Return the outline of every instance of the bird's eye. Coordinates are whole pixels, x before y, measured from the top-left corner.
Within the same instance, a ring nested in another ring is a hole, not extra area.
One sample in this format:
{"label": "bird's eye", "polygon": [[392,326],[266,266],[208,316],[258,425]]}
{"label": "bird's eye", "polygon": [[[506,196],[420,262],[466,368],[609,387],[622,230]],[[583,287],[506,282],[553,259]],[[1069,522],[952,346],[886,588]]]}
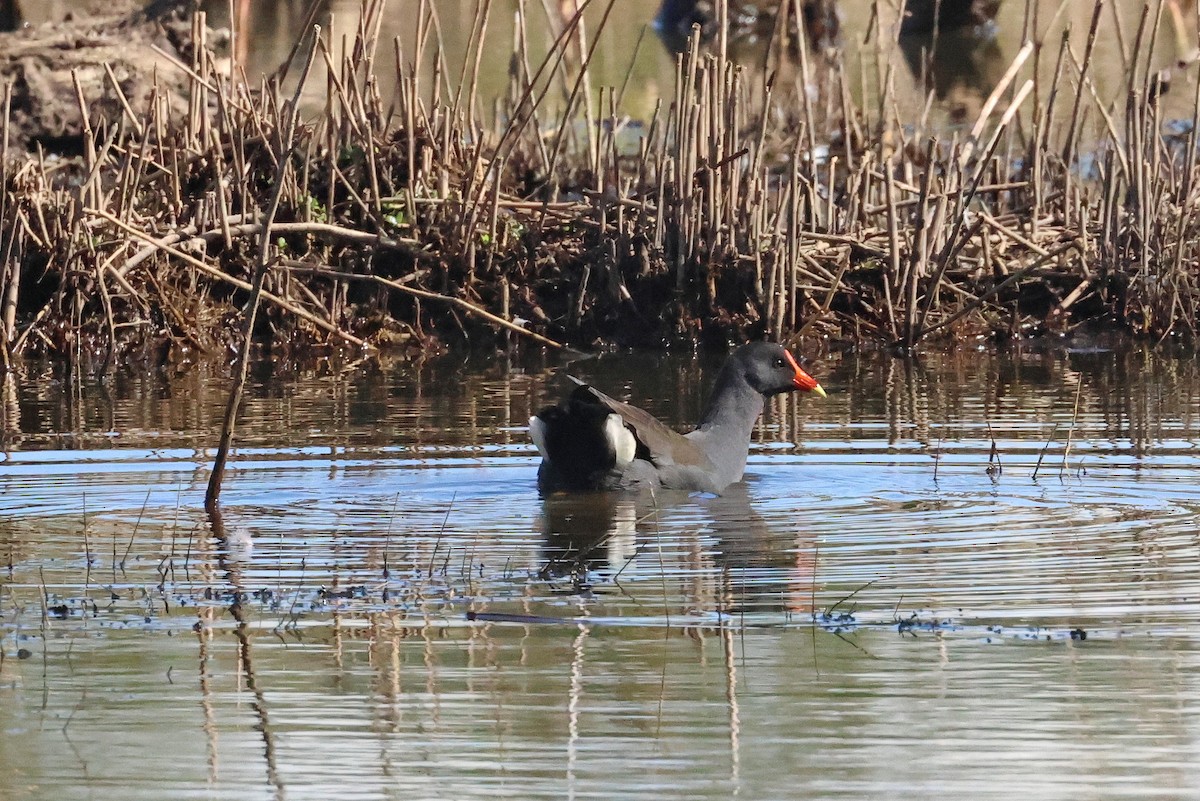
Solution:
{"label": "bird's eye", "polygon": [[782,368],[784,365],[784,360],[781,358],[777,358],[775,361],[774,366],[778,368]]}

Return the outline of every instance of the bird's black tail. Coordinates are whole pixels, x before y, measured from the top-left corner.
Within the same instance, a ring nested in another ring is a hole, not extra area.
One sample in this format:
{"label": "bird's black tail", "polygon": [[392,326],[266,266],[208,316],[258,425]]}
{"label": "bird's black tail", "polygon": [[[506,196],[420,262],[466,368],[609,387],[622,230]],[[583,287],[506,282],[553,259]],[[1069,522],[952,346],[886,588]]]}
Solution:
{"label": "bird's black tail", "polygon": [[539,473],[539,485],[545,491],[601,489],[605,478],[616,465],[617,453],[609,431],[611,411],[600,402],[585,384],[575,389],[569,397],[559,405],[543,408],[530,422],[531,434],[544,460]]}

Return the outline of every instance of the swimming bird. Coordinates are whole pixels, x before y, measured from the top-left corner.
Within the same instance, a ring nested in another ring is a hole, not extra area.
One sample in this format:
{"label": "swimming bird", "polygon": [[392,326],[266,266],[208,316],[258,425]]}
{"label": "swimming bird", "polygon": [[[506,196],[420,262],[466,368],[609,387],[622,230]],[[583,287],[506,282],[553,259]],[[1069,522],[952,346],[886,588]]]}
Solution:
{"label": "swimming bird", "polygon": [[768,396],[799,390],[826,396],[819,383],[801,368],[792,354],[778,344],[759,342],[741,346],[730,355],[717,377],[706,408],[696,428],[687,434],[679,434],[643,410],[616,400],[572,377],[578,386],[561,404],[543,409],[529,421],[530,434],[542,458],[537,484],[543,493],[652,487],[718,493],[744,476],[751,434]]}

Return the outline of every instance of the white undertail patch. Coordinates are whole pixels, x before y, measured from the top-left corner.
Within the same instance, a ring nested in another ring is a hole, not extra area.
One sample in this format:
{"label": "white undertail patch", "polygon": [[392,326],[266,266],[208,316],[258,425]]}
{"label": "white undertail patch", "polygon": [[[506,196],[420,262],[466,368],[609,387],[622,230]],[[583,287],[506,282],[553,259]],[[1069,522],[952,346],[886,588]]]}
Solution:
{"label": "white undertail patch", "polygon": [[539,417],[535,416],[529,418],[529,429],[530,435],[538,451],[542,458],[548,460],[549,458],[546,446],[546,425]]}
{"label": "white undertail patch", "polygon": [[604,428],[606,436],[615,454],[617,468],[623,468],[633,461],[636,451],[636,439],[626,426],[623,419],[620,415],[613,413],[607,417]]}

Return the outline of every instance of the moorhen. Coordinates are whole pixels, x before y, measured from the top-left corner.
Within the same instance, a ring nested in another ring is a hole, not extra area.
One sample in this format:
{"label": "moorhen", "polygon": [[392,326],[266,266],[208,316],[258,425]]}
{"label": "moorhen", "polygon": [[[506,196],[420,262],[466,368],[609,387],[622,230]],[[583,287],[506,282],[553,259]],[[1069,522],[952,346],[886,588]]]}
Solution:
{"label": "moorhen", "polygon": [[763,409],[765,397],[797,390],[812,392],[824,398],[825,392],[785,348],[773,343],[760,342],[743,345],[731,354],[718,375],[707,406],[695,431],[680,435],[642,409],[620,402],[572,377],[578,386],[562,404],[545,408],[529,420],[530,434],[542,458],[537,481],[542,493],[656,487],[718,494],[743,476],[753,428]]}

